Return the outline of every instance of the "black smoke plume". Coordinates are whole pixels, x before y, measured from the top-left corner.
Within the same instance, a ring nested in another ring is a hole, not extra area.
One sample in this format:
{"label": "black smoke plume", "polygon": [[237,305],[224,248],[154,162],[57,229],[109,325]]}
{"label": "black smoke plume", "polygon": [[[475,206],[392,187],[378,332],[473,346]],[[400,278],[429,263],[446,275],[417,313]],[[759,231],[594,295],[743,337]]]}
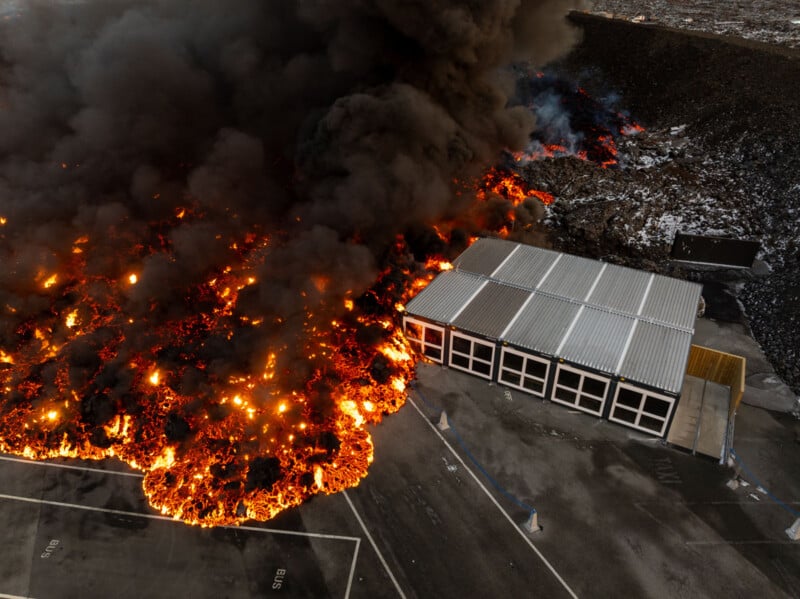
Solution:
{"label": "black smoke plume", "polygon": [[[181,391],[211,403],[215,381],[262,370],[268,352],[276,352],[279,385],[302,389],[314,369],[305,353],[308,331],[342,314],[344,297],[357,297],[372,285],[398,234],[459,212],[473,199],[462,189],[505,149],[524,149],[534,125],[529,109],[508,106],[515,82],[502,68],[516,60],[541,65],[566,51],[577,38],[564,17],[580,0],[238,0],[90,0],[67,3],[32,1],[0,24],[0,221],[0,348],[10,352],[34,341],[37,319],[61,309],[41,284],[50,273],[67,272],[78,251],[95,288],[124,279],[135,268],[139,281],[124,293],[120,309],[131,323],[111,356],[102,353],[118,332],[98,325],[92,335],[68,346],[69,384],[80,395],[96,397],[98,409],[83,417],[102,423],[116,410],[136,411],[127,362],[132,355],[152,350],[154,334],[168,323],[195,318],[206,306],[194,290],[243,256],[256,257],[257,282],[241,291],[234,316],[264,324],[209,336],[190,348],[159,346],[153,357],[168,370],[175,363]],[[6,393],[6,404],[45,395],[61,382],[47,363],[10,381],[11,388],[24,381],[28,394]],[[190,413],[168,418],[170,438],[189,439],[196,429]],[[57,280],[66,292],[58,301],[79,304],[88,298],[69,297],[69,281]],[[188,352],[208,366],[200,370],[182,363]],[[216,403],[205,409],[215,418]]]}

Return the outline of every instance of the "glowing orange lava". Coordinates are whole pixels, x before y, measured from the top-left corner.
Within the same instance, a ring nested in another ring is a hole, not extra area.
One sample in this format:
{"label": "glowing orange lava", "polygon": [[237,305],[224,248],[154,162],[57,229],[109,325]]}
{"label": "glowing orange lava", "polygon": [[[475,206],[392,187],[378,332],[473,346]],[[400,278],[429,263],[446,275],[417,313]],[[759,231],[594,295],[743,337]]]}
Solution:
{"label": "glowing orange lava", "polygon": [[[398,324],[395,304],[404,302],[413,284],[395,285],[389,294],[382,288],[383,302],[364,310],[358,298],[348,298],[335,310],[316,305],[307,306],[305,327],[298,340],[303,343],[309,371],[299,383],[289,384],[286,372],[276,372],[278,357],[290,348],[277,346],[263,354],[261,369],[222,372],[204,358],[206,344],[277,324],[268,318],[254,318],[239,312],[241,292],[255,283],[258,265],[269,259],[269,239],[250,236],[237,242],[238,264],[208,274],[207,281],[189,290],[183,316],[163,322],[156,304],[145,314],[127,314],[124,307],[141,275],[122,273],[117,281],[85,274],[86,256],[91,254],[91,240],[81,240],[62,272],[43,274],[37,283],[50,307],[33,320],[24,320],[15,330],[16,343],[0,348],[0,382],[5,392],[0,408],[0,451],[37,459],[61,457],[89,459],[117,458],[144,473],[143,489],[151,505],[165,515],[190,523],[208,526],[239,523],[250,518],[265,520],[317,493],[334,493],[359,483],[372,460],[372,442],[366,427],[402,406],[414,363]],[[320,277],[311,281],[312,289],[325,290],[327,279]],[[322,314],[339,311],[333,322],[321,322]]]}

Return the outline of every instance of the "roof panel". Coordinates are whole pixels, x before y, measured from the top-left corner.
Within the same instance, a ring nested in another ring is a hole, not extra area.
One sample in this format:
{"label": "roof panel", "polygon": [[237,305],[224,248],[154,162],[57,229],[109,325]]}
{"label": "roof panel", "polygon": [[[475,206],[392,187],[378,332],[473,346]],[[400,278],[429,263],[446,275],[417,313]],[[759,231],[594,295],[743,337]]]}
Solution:
{"label": "roof panel", "polygon": [[635,319],[631,317],[623,316],[590,307],[584,307],[561,350],[560,356],[566,360],[608,373],[614,373],[623,351]]}
{"label": "roof panel", "polygon": [[564,254],[555,266],[545,281],[538,289],[552,294],[583,301],[590,290],[597,276],[603,267],[603,263],[598,261],[590,260],[572,255]]}
{"label": "roof panel", "polygon": [[406,313],[449,325],[452,319],[478,290],[486,282],[485,278],[473,274],[452,270],[442,272],[406,305]]}
{"label": "roof panel", "polygon": [[602,275],[588,300],[590,304],[620,311],[628,314],[635,315],[646,292],[648,283],[652,275],[644,272],[609,264]]}
{"label": "roof panel", "polygon": [[474,298],[454,320],[452,324],[461,329],[493,338],[498,338],[508,325],[528,298],[531,292],[493,282],[489,282]]}
{"label": "roof panel", "polygon": [[502,339],[514,345],[548,355],[554,355],[580,307],[579,304],[541,294],[535,293],[533,297],[516,320],[513,326]]}
{"label": "roof panel", "polygon": [[655,319],[671,325],[681,327],[689,330],[693,329],[699,300],[702,288],[699,284],[663,276],[657,275],[654,280],[642,312],[642,317]]}
{"label": "roof panel", "polygon": [[492,274],[497,268],[516,248],[519,244],[503,240],[491,238],[481,238],[476,241],[459,256],[454,260],[453,264],[457,269],[488,276]]}
{"label": "roof panel", "polygon": [[559,253],[530,246],[521,245],[518,251],[509,257],[494,275],[495,279],[531,289],[535,288],[559,256]]}
{"label": "roof panel", "polygon": [[674,393],[679,393],[683,383],[691,340],[691,333],[643,321],[639,321],[631,341],[629,349],[620,368],[619,375],[636,382]]}

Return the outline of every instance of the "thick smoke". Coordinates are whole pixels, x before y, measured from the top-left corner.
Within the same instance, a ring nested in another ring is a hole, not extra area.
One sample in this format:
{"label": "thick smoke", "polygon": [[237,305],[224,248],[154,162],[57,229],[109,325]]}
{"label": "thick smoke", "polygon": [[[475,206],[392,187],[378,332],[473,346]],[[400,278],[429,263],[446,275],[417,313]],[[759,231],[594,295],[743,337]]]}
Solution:
{"label": "thick smoke", "polygon": [[[312,369],[303,365],[309,318],[322,326],[342,311],[344,297],[357,297],[375,281],[383,257],[399,233],[461,211],[472,198],[462,189],[505,149],[523,149],[535,124],[527,108],[508,106],[514,79],[502,69],[512,61],[546,62],[567,50],[577,36],[563,18],[580,0],[241,0],[231,4],[214,0],[92,0],[74,3],[32,2],[0,27],[0,190],[0,315],[0,347],[13,349],[20,344],[20,327],[51,309],[51,297],[42,291],[42,277],[67,270],[79,247],[87,276],[116,282],[135,269],[139,282],[127,291],[122,309],[134,323],[114,360],[96,356],[110,332],[100,327],[96,338],[75,343],[70,361],[72,382],[78,390],[90,380],[129,401],[129,376],[121,371],[127,357],[149,345],[153,329],[203,309],[185,301],[186,293],[238,258],[249,232],[271,241],[248,251],[266,256],[257,269],[257,283],[243,291],[236,308],[243,317],[264,319],[264,326],[206,340],[196,351],[209,365],[207,372],[184,371],[184,391],[201,396],[211,388],[207,381],[263,368],[266,353],[278,349],[278,372],[295,388]],[[161,348],[159,362],[169,362],[181,349]]]}
{"label": "thick smoke", "polygon": [[16,310],[11,317],[4,311],[3,342],[21,319],[40,310],[44,301],[35,284],[38,273],[56,271],[69,256],[76,238],[89,235],[89,272],[117,278],[123,275],[132,246],[149,237],[153,222],[163,222],[188,204],[204,217],[167,231],[174,253],[145,259],[129,309],[135,312],[170,304],[173,295],[229,261],[228,243],[256,224],[266,232],[284,230],[290,239],[266,265],[249,310],[291,316],[299,292],[316,272],[332,280],[326,296],[361,292],[375,279],[375,256],[412,224],[433,221],[461,207],[467,198],[454,194],[454,180],[468,180],[506,148],[523,148],[533,127],[529,111],[506,106],[510,87],[499,69],[515,58],[542,63],[566,49],[575,37],[563,18],[570,1],[481,0],[472,2],[244,1],[232,5],[208,0],[156,2],[35,3],[5,25],[0,44],[0,214],[8,220],[3,230],[0,304]]}

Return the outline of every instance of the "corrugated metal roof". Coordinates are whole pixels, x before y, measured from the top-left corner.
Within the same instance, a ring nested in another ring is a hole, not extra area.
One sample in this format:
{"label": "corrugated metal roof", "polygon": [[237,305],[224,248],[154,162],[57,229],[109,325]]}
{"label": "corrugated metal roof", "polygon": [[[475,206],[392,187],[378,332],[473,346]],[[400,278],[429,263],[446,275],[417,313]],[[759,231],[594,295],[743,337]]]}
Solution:
{"label": "corrugated metal roof", "polygon": [[636,314],[652,274],[644,272],[609,264],[602,275],[588,300],[589,304],[605,307],[632,315]]}
{"label": "corrugated metal roof", "polygon": [[619,315],[586,306],[581,312],[560,351],[559,355],[566,360],[608,373],[614,372],[636,318]]}
{"label": "corrugated metal roof", "polygon": [[520,314],[511,328],[501,340],[517,346],[552,356],[554,355],[581,305],[561,299],[536,293]]}
{"label": "corrugated metal roof", "polygon": [[699,284],[657,275],[654,280],[641,315],[647,318],[653,318],[662,322],[690,330],[693,329],[698,303],[702,288]]}
{"label": "corrugated metal roof", "polygon": [[406,313],[428,319],[440,323],[449,324],[451,320],[480,288],[485,283],[486,279],[473,274],[452,270],[442,272],[406,305]]}
{"label": "corrugated metal roof", "polygon": [[497,339],[502,333],[527,299],[531,292],[490,281],[451,323],[458,328]]}
{"label": "corrugated metal roof", "polygon": [[698,284],[496,239],[483,239],[477,241],[454,262],[460,269],[442,273],[405,307],[408,313],[544,354],[612,374],[619,368],[618,374],[630,380],[672,393],[680,393],[701,288]]}
{"label": "corrugated metal roof", "polygon": [[691,333],[646,322],[639,320],[627,353],[619,370],[619,375],[636,382],[674,393],[679,393],[682,386],[692,337]]}
{"label": "corrugated metal roof", "polygon": [[555,261],[559,258],[559,253],[528,246],[520,246],[519,250],[512,255],[508,259],[493,276],[495,279],[523,287],[534,288],[539,283]]}
{"label": "corrugated metal roof", "polygon": [[497,268],[519,244],[503,240],[491,238],[481,238],[476,241],[459,256],[454,260],[453,264],[457,269],[488,276],[492,274]]}
{"label": "corrugated metal roof", "polygon": [[590,290],[602,268],[604,263],[564,254],[555,266],[539,289],[546,292],[563,297],[572,298],[583,301]]}

